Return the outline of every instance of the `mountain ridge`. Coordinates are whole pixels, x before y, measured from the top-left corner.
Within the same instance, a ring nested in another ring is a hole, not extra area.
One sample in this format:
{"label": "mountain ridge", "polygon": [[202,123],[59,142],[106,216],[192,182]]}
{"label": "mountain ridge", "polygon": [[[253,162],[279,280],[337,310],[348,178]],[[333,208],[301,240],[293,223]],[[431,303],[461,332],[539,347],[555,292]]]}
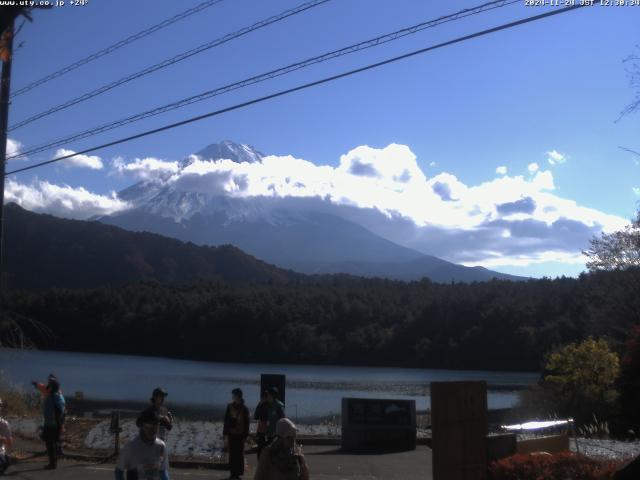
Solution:
{"label": "mountain ridge", "polygon": [[13,288],[41,289],[54,287],[69,288],[88,288],[109,285],[120,285],[149,280],[165,283],[184,284],[204,280],[217,280],[227,282],[283,283],[304,279],[303,275],[276,267],[249,255],[232,245],[214,246],[200,246],[148,232],[134,232],[95,221],[63,219],[50,215],[31,212],[12,203],[5,206],[5,251],[10,253],[5,256],[5,269],[9,286]]}

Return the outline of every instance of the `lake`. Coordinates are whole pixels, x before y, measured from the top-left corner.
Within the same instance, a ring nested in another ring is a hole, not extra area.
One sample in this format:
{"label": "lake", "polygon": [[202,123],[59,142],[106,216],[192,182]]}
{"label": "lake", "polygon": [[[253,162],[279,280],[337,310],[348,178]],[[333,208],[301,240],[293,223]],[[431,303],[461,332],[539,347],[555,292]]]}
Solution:
{"label": "lake", "polygon": [[415,399],[418,411],[429,408],[428,386],[431,381],[486,380],[488,385],[488,401],[490,409],[509,408],[518,401],[518,390],[537,382],[538,374],[532,373],[360,367],[258,364],[220,363],[179,360],[165,358],[47,351],[0,349],[0,366],[10,382],[31,390],[30,382],[35,379],[44,383],[50,372],[58,376],[66,396],[72,396],[74,391],[82,391],[87,400],[129,402],[147,402],[153,388],[161,386],[168,391],[167,404],[200,409],[207,408],[217,412],[230,400],[230,391],[236,387],[242,387],[248,406],[252,409],[258,401],[260,373],[286,374],[287,378],[287,414],[301,421],[340,413],[342,397]]}

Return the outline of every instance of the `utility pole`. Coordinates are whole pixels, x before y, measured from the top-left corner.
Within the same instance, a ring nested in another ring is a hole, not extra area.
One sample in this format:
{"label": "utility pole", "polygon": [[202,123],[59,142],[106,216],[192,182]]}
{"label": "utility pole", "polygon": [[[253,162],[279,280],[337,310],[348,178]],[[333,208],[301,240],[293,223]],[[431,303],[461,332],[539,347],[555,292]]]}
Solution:
{"label": "utility pole", "polygon": [[0,81],[0,292],[4,289],[5,284],[4,263],[3,257],[4,249],[4,197],[5,177],[7,137],[9,107],[10,93],[10,85],[12,61],[13,47],[14,21],[11,20],[8,27],[2,34],[4,42],[4,60],[2,63],[2,71]]}

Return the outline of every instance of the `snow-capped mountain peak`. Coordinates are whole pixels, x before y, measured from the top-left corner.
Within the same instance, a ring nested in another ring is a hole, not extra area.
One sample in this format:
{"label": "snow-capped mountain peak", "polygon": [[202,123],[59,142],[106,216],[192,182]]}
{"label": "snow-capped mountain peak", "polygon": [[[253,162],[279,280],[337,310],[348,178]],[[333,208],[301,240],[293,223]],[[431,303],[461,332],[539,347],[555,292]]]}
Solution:
{"label": "snow-capped mountain peak", "polygon": [[[209,145],[196,153],[195,156],[203,160],[218,160],[225,159],[240,163],[246,162],[251,163],[259,162],[263,159],[264,155],[249,145],[236,143],[229,140],[225,140],[221,142]],[[193,162],[193,155],[181,163],[184,168]]]}

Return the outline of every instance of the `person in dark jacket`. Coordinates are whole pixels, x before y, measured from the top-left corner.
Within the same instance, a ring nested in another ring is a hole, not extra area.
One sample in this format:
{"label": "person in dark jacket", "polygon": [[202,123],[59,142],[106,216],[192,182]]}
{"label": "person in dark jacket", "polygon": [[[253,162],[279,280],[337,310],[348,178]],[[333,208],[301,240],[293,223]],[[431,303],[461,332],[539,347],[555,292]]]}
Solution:
{"label": "person in dark jacket", "polygon": [[168,394],[164,389],[159,387],[154,389],[150,400],[151,405],[141,413],[136,422],[137,427],[141,427],[141,418],[150,412],[154,412],[159,418],[159,427],[158,436],[163,442],[167,443],[168,433],[173,428],[173,416],[164,405],[164,401]]}
{"label": "person in dark jacket", "polygon": [[232,392],[232,402],[228,404],[225,415],[223,430],[223,436],[225,436],[229,451],[229,459],[230,479],[240,479],[244,472],[244,446],[249,433],[249,413],[248,408],[244,405],[243,393],[240,388],[235,388]]}
{"label": "person in dark jacket", "polygon": [[53,469],[57,468],[58,451],[59,451],[58,445],[62,429],[64,424],[65,408],[65,400],[63,396],[60,392],[60,386],[57,380],[51,378],[48,384],[49,394],[44,401],[44,423],[42,436],[45,441],[49,462],[45,469]]}
{"label": "person in dark jacket", "polygon": [[254,418],[257,422],[256,434],[257,452],[258,460],[262,451],[266,445],[266,432],[268,420],[268,404],[266,399],[267,395],[266,390],[262,392],[260,401],[256,407],[254,413]]}
{"label": "person in dark jacket", "polygon": [[266,401],[267,403],[267,420],[266,433],[267,443],[270,443],[276,435],[276,424],[280,419],[285,417],[284,410],[284,404],[278,399],[279,395],[279,391],[277,387],[271,387],[267,389]]}

